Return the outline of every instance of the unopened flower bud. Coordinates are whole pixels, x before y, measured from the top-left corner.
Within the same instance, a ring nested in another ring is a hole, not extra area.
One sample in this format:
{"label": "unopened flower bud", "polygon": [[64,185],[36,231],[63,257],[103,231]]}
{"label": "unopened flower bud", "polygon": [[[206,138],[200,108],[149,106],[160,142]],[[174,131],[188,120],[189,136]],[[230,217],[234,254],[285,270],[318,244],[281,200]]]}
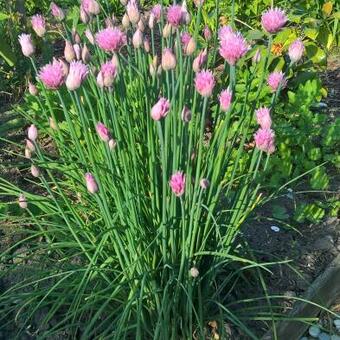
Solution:
{"label": "unopened flower bud", "polygon": [[162,69],[166,71],[171,70],[175,68],[177,63],[176,58],[174,54],[170,48],[166,48],[163,50],[162,57],[162,62],[161,60]]}
{"label": "unopened flower bud", "polygon": [[163,29],[163,36],[164,38],[168,38],[171,34],[172,32],[172,28],[171,24],[167,23],[167,25],[166,23]]}
{"label": "unopened flower bud", "polygon": [[191,120],[192,116],[192,114],[190,110],[191,109],[188,109],[185,105],[182,111],[181,116],[181,117],[184,122],[187,123]]}
{"label": "unopened flower bud", "polygon": [[49,122],[50,128],[54,130],[58,130],[58,126],[57,123],[53,117],[49,117]]}
{"label": "unopened flower bud", "polygon": [[87,24],[89,23],[90,19],[89,15],[86,12],[83,7],[84,6],[80,6],[80,21],[81,19],[82,23]]}
{"label": "unopened flower bud", "polygon": [[189,41],[185,49],[185,54],[189,56],[193,54],[195,52],[196,48],[196,42],[194,38],[192,36]]}
{"label": "unopened flower bud", "polygon": [[19,197],[18,201],[19,207],[23,209],[27,209],[28,205],[27,200],[24,194],[20,194]]}
{"label": "unopened flower bud", "polygon": [[148,53],[149,53],[151,48],[150,47],[150,42],[148,38],[146,37],[144,40],[144,50]]}
{"label": "unopened flower bud", "polygon": [[76,58],[76,54],[72,45],[70,41],[66,40],[65,43],[64,54],[64,58],[65,56],[66,61],[70,63],[72,61]]}
{"label": "unopened flower bud", "polygon": [[31,169],[31,173],[33,177],[39,177],[40,175],[40,171],[38,167],[32,164]]}
{"label": "unopened flower bud", "polygon": [[259,63],[261,59],[261,53],[259,49],[257,49],[252,59],[253,63]]}
{"label": "unopened flower bud", "polygon": [[30,159],[32,158],[32,151],[28,148],[26,146],[25,151],[25,158]]}
{"label": "unopened flower bud", "polygon": [[130,25],[130,21],[128,15],[126,14],[125,13],[122,19],[122,24],[123,28],[128,29]]}
{"label": "unopened flower bud", "polygon": [[153,13],[151,13],[149,17],[148,25],[151,30],[154,28],[155,22],[155,17]]}
{"label": "unopened flower bud", "polygon": [[79,44],[74,44],[73,47],[75,54],[77,60],[80,60],[81,58],[82,49],[81,48]]}
{"label": "unopened flower bud", "polygon": [[110,150],[114,150],[116,148],[117,144],[116,140],[115,140],[111,138],[109,141],[108,145],[109,145]]}
{"label": "unopened flower bud", "polygon": [[29,151],[34,152],[35,150],[35,146],[33,142],[31,140],[27,139],[26,142],[26,149],[31,150]]}
{"label": "unopened flower bud", "polygon": [[193,278],[197,278],[199,276],[199,272],[197,268],[196,267],[192,267],[190,270],[190,276]]}
{"label": "unopened flower bud", "polygon": [[95,44],[95,40],[94,36],[91,31],[90,29],[86,29],[85,31],[85,35],[90,43],[93,45]]}
{"label": "unopened flower bud", "polygon": [[143,44],[143,34],[141,30],[139,29],[137,29],[132,38],[132,43],[135,49],[136,49],[140,48]]}
{"label": "unopened flower bud", "polygon": [[140,15],[136,0],[129,0],[128,4],[127,5],[127,14],[131,23],[134,25],[137,24],[140,19]]}
{"label": "unopened flower bud", "polygon": [[37,138],[38,136],[38,131],[35,125],[33,123],[28,129],[28,138],[32,141],[34,142]]}
{"label": "unopened flower bud", "polygon": [[208,179],[204,178],[200,180],[200,187],[204,190],[206,190],[210,185],[210,183]]}
{"label": "unopened flower bud", "polygon": [[85,43],[82,49],[82,59],[84,63],[88,63],[90,61],[91,57],[89,50],[86,44]]}
{"label": "unopened flower bud", "polygon": [[86,185],[87,189],[91,194],[95,194],[98,190],[98,186],[96,181],[94,177],[91,173],[86,173],[85,176]]}
{"label": "unopened flower bud", "polygon": [[28,86],[29,93],[33,96],[37,96],[39,92],[37,88],[33,83],[29,81]]}
{"label": "unopened flower bud", "polygon": [[145,29],[145,25],[143,20],[142,17],[139,21],[137,26],[139,30],[141,30],[143,33]]}

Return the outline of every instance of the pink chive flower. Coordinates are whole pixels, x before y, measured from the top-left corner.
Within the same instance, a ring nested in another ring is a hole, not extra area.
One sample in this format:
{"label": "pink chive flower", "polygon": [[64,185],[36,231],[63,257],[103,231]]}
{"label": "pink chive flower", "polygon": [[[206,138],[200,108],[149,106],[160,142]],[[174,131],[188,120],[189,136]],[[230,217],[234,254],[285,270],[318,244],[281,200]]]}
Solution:
{"label": "pink chive flower", "polygon": [[184,174],[180,171],[178,171],[171,176],[169,183],[171,189],[174,194],[178,197],[182,196],[184,194],[185,188],[185,181],[186,179]]}
{"label": "pink chive flower", "polygon": [[97,1],[93,0],[82,0],[81,4],[81,8],[85,11],[86,14],[98,15],[100,12],[100,7]]}
{"label": "pink chive flower", "polygon": [[18,201],[19,207],[23,209],[27,209],[28,205],[27,200],[24,194],[20,194],[19,197]]}
{"label": "pink chive flower", "polygon": [[107,51],[114,52],[119,50],[122,46],[126,44],[126,36],[120,29],[116,28],[109,28],[111,27],[99,31],[96,35],[96,41],[99,47],[104,50]]}
{"label": "pink chive flower", "polygon": [[47,88],[50,89],[54,90],[59,88],[64,82],[64,71],[62,63],[54,59],[53,62],[46,65],[41,68],[38,74],[38,77]]}
{"label": "pink chive flower", "polygon": [[200,71],[203,65],[207,60],[207,49],[204,49],[204,50],[200,52],[196,58],[194,59],[193,64],[193,71],[196,73]]}
{"label": "pink chive flower", "polygon": [[218,37],[220,41],[224,39],[226,39],[234,34],[232,27],[228,25],[227,25],[220,28],[218,33]]}
{"label": "pink chive flower", "polygon": [[32,164],[31,168],[31,172],[32,176],[37,178],[38,177],[40,176],[40,169],[36,166]]}
{"label": "pink chive flower", "polygon": [[66,85],[68,89],[72,91],[77,89],[79,88],[86,77],[89,71],[87,65],[84,64],[80,61],[72,61],[70,64],[69,73],[66,79]]}
{"label": "pink chive flower", "polygon": [[140,19],[140,15],[137,2],[136,0],[129,0],[129,1],[126,7],[128,17],[131,23],[134,25],[138,23]]}
{"label": "pink chive flower", "polygon": [[181,42],[184,50],[185,49],[186,49],[187,46],[191,38],[191,35],[187,32],[183,32],[181,35]]}
{"label": "pink chive flower", "polygon": [[161,118],[165,118],[167,115],[170,109],[170,103],[166,98],[162,97],[161,97],[157,103],[152,107],[151,112],[151,118],[156,121],[159,121]]}
{"label": "pink chive flower", "polygon": [[272,124],[272,122],[270,114],[270,109],[266,107],[262,107],[264,108],[259,108],[259,109],[255,111],[257,123],[259,124],[262,129],[270,129]]}
{"label": "pink chive flower", "polygon": [[87,189],[91,194],[95,194],[98,190],[98,186],[96,181],[94,177],[91,173],[89,173],[89,172],[84,175]]}
{"label": "pink chive flower", "polygon": [[275,71],[268,76],[268,78],[267,82],[272,92],[276,92],[279,88],[280,87],[282,89],[286,87],[287,85],[287,81],[282,71],[279,72]]}
{"label": "pink chive flower", "polygon": [[33,123],[28,129],[28,137],[31,141],[35,141],[37,139],[38,135],[38,131],[35,125]]}
{"label": "pink chive flower", "polygon": [[168,23],[175,27],[177,27],[182,23],[183,19],[183,15],[182,6],[178,5],[172,5],[168,8],[167,13],[167,19]]}
{"label": "pink chive flower", "polygon": [[292,62],[295,63],[299,61],[302,57],[304,53],[305,49],[303,42],[299,39],[296,39],[289,47],[289,49],[288,54]]}
{"label": "pink chive flower", "polygon": [[65,14],[63,10],[56,4],[53,1],[51,4],[51,12],[53,16],[54,17],[58,20],[60,21],[64,20],[65,16]]}
{"label": "pink chive flower", "polygon": [[141,30],[139,29],[137,29],[133,35],[132,40],[133,47],[136,49],[141,48],[143,44],[143,34]]}
{"label": "pink chive flower", "polygon": [[261,22],[264,29],[269,33],[275,33],[279,31],[286,23],[288,19],[284,11],[278,8],[273,8],[268,10],[262,14]]}
{"label": "pink chive flower", "polygon": [[224,29],[222,28],[219,33],[220,43],[220,47],[219,52],[222,57],[231,65],[235,65],[239,59],[243,57],[250,48],[246,41],[241,33],[232,31],[228,27]]}
{"label": "pink chive flower", "polygon": [[256,147],[260,150],[265,152],[269,154],[272,154],[275,150],[275,134],[273,130],[260,128],[256,133],[254,136]]}
{"label": "pink chive flower", "polygon": [[232,92],[229,88],[227,89],[222,91],[219,96],[220,107],[223,112],[227,112],[229,109],[231,104],[232,98]]}
{"label": "pink chive flower", "polygon": [[200,95],[204,97],[208,97],[211,96],[215,85],[215,79],[211,71],[207,70],[205,70],[198,73],[197,74],[195,80],[195,86],[197,91]]}
{"label": "pink chive flower", "polygon": [[110,133],[108,129],[103,123],[99,122],[96,126],[96,130],[98,135],[102,141],[107,142],[109,142],[110,138]]}
{"label": "pink chive flower", "polygon": [[204,39],[207,41],[211,40],[212,36],[212,33],[208,26],[206,25],[204,28],[203,33]]}
{"label": "pink chive flower", "polygon": [[163,48],[161,63],[163,70],[167,71],[175,68],[177,63],[175,54],[172,52],[171,48]]}
{"label": "pink chive flower", "polygon": [[31,20],[32,27],[35,32],[39,37],[43,37],[46,31],[46,25],[44,17],[38,14],[36,15],[34,15]]}
{"label": "pink chive flower", "polygon": [[155,18],[157,22],[158,21],[161,19],[162,11],[162,6],[160,4],[156,4],[152,9],[151,12]]}
{"label": "pink chive flower", "polygon": [[33,44],[32,39],[30,34],[20,34],[18,38],[19,43],[20,43],[23,55],[27,57],[31,57],[34,53],[35,51],[35,47]]}
{"label": "pink chive flower", "polygon": [[[101,66],[101,69],[98,75],[97,80],[98,82],[98,78],[102,77],[102,81],[103,86],[101,87],[111,87],[117,75],[117,68],[113,62],[111,61],[109,61]],[[100,86],[100,81],[98,83]]]}

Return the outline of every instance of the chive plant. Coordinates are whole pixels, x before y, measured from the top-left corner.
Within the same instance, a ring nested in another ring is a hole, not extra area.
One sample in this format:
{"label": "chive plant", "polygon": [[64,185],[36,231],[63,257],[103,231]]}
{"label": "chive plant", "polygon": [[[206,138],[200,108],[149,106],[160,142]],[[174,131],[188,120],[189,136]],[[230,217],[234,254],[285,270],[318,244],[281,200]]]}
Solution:
{"label": "chive plant", "polygon": [[[257,178],[266,168],[271,153],[275,151],[275,138],[270,115],[286,82],[284,73],[274,72],[267,83],[272,35],[279,31],[287,19],[283,11],[274,8],[263,14],[262,23],[268,37],[264,43],[269,47],[262,49],[251,45],[234,26],[223,26],[218,32],[202,31],[202,1],[196,1],[196,13],[191,16],[185,4],[167,7],[158,4],[149,12],[142,13],[135,0],[128,1],[121,25],[114,16],[103,18],[100,5],[95,0],[83,0],[80,9],[80,18],[87,28],[81,36],[64,22],[65,12],[53,3],[52,12],[55,20],[59,20],[65,42],[64,56],[41,67],[35,59],[35,47],[30,34],[23,34],[19,37],[23,54],[31,60],[37,84],[30,83],[27,99],[32,109],[21,111],[30,123],[25,151],[25,165],[31,169],[30,179],[37,190],[24,191],[4,179],[0,180],[1,195],[18,197],[22,213],[11,220],[26,229],[25,238],[2,253],[5,264],[14,258],[13,250],[25,244],[29,250],[26,256],[35,266],[23,281],[12,286],[0,296],[1,323],[8,324],[13,311],[21,322],[18,333],[29,328],[36,312],[48,308],[33,333],[46,337],[65,330],[70,337],[110,339],[177,339],[206,338],[208,321],[218,320],[220,335],[224,332],[224,321],[233,324],[252,339],[256,337],[236,314],[235,300],[230,298],[237,284],[244,280],[243,271],[260,265],[241,257],[237,237],[246,219],[259,203],[261,194]],[[36,15],[31,25],[39,37],[47,34],[45,18]],[[47,136],[53,141],[53,150],[46,148],[44,141]],[[218,0],[215,19],[218,24]],[[260,126],[256,133],[255,119]]]}

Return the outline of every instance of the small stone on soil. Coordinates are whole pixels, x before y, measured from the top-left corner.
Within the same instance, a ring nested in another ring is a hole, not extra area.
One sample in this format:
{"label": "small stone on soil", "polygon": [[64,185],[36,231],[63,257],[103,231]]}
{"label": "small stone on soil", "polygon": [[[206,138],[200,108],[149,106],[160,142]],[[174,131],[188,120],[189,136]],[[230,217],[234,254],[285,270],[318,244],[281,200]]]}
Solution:
{"label": "small stone on soil", "polygon": [[319,336],[320,332],[321,332],[319,327],[317,326],[311,326],[309,329],[309,333],[312,337],[317,338]]}
{"label": "small stone on soil", "polygon": [[280,232],[280,228],[277,226],[272,226],[270,227],[272,231],[276,232]]}
{"label": "small stone on soil", "polygon": [[331,339],[330,335],[329,335],[326,333],[323,332],[319,334],[319,340],[329,340]]}

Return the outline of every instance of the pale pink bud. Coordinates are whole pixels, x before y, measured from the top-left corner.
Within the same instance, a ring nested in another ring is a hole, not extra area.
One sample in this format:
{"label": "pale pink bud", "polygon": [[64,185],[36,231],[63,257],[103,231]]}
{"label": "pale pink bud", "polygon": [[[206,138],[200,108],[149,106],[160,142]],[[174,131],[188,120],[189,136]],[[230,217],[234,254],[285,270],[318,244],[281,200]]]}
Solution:
{"label": "pale pink bud", "polygon": [[39,177],[40,175],[40,171],[38,167],[32,164],[31,169],[31,173],[33,177]]}
{"label": "pale pink bud", "polygon": [[162,34],[164,38],[168,38],[172,33],[172,27],[168,22],[166,25],[165,23]]}
{"label": "pale pink bud", "polygon": [[97,133],[101,140],[105,142],[109,142],[110,138],[110,133],[108,129],[103,123],[99,122],[98,124],[97,122],[96,129]]}
{"label": "pale pink bud", "polygon": [[104,78],[102,72],[100,71],[97,76],[96,79],[97,84],[100,88],[104,88],[105,87],[104,82]]}
{"label": "pale pink bud", "polygon": [[96,181],[94,177],[91,173],[86,173],[85,176],[86,185],[87,189],[91,194],[95,194],[98,190],[98,186]]}
{"label": "pale pink bud", "polygon": [[272,92],[276,92],[279,88],[282,89],[286,87],[287,85],[287,81],[282,71],[279,72],[275,71],[268,76],[268,80],[267,81],[270,88]]}
{"label": "pale pink bud", "polygon": [[53,2],[51,4],[51,12],[54,17],[58,20],[60,21],[64,20],[65,16],[65,14],[63,10],[57,5]]}
{"label": "pale pink bud", "polygon": [[176,57],[170,48],[164,48],[162,55],[161,65],[162,65],[163,70],[167,71],[175,68],[177,63],[176,58]]}
{"label": "pale pink bud", "polygon": [[196,267],[192,267],[190,270],[190,276],[193,278],[197,278],[199,276],[199,272],[197,268]]}
{"label": "pale pink bud", "polygon": [[157,4],[151,9],[151,13],[154,17],[157,22],[159,22],[161,18],[162,12],[162,6],[159,4]]}
{"label": "pale pink bud", "polygon": [[150,42],[148,38],[146,37],[145,37],[143,43],[144,47],[144,51],[145,49],[146,53],[149,53],[151,49],[150,44]]}
{"label": "pale pink bud", "polygon": [[198,73],[197,74],[195,80],[195,85],[197,92],[203,96],[203,97],[207,97],[211,96],[215,85],[215,79],[211,71],[207,70],[205,70]]}
{"label": "pale pink bud", "polygon": [[18,36],[19,43],[20,43],[23,55],[27,57],[31,57],[34,53],[35,51],[35,47],[33,44],[30,34],[22,34]]}
{"label": "pale pink bud", "polygon": [[85,35],[89,42],[93,45],[95,44],[95,39],[90,29],[88,27],[85,31]]}
{"label": "pale pink bud", "polygon": [[196,48],[196,42],[194,38],[192,36],[189,41],[185,49],[184,53],[189,56],[190,56],[195,52]]}
{"label": "pale pink bud", "polygon": [[178,197],[182,196],[184,194],[185,188],[185,176],[182,171],[178,171],[171,176],[169,183],[171,189],[174,194]]}
{"label": "pale pink bud", "polygon": [[24,155],[25,153],[25,158],[30,159],[32,158],[32,151],[28,148],[26,146],[25,151]]}
{"label": "pale pink bud", "polygon": [[86,44],[85,43],[82,49],[82,60],[84,63],[88,63],[90,61],[91,57],[89,50]]}
{"label": "pale pink bud", "polygon": [[288,19],[284,11],[278,8],[271,8],[262,14],[261,22],[264,29],[269,33],[275,33],[279,31],[286,23]]}
{"label": "pale pink bud", "polygon": [[190,13],[188,11],[187,7],[186,0],[183,0],[181,8],[182,10],[182,21],[183,23],[188,25],[190,23],[191,19]]}
{"label": "pale pink bud", "polygon": [[100,12],[100,7],[97,1],[93,0],[82,0],[81,5],[81,6],[87,14],[98,15]]}
{"label": "pale pink bud", "polygon": [[78,44],[74,44],[73,47],[75,54],[77,60],[80,60],[81,59],[81,55],[82,51],[80,45]]}
{"label": "pale pink bud", "polygon": [[70,63],[72,61],[76,58],[76,54],[73,46],[71,42],[67,40],[65,41],[64,56],[66,60],[66,61]]}
{"label": "pale pink bud", "polygon": [[19,207],[23,209],[27,209],[28,205],[27,200],[24,194],[20,194],[19,197],[18,201]]}
{"label": "pale pink bud", "polygon": [[127,6],[126,5],[127,14],[128,16],[130,21],[133,25],[137,24],[140,19],[140,15],[136,0],[129,0]]}
{"label": "pale pink bud", "polygon": [[80,6],[80,21],[81,19],[82,23],[87,24],[89,23],[90,19],[89,15],[86,12],[83,7],[84,6]]}
{"label": "pale pink bud", "polygon": [[28,86],[29,93],[33,96],[37,96],[39,92],[37,88],[33,83],[29,81]]}
{"label": "pale pink bud", "polygon": [[290,45],[289,49],[288,54],[292,62],[295,63],[299,61],[302,57],[304,53],[305,49],[303,42],[299,39],[297,39]]}
{"label": "pale pink bud", "polygon": [[154,28],[155,22],[155,17],[152,12],[149,17],[148,25],[151,30]]}
{"label": "pale pink bud", "polygon": [[232,91],[228,88],[227,90],[223,90],[220,95],[219,98],[220,103],[220,107],[223,112],[227,112],[229,109],[231,104],[232,98]]}
{"label": "pale pink bud", "polygon": [[182,120],[186,123],[190,122],[190,121],[192,117],[192,113],[185,105],[182,111],[181,116]]}
{"label": "pale pink bud", "polygon": [[122,19],[122,24],[123,28],[128,29],[130,25],[130,20],[127,14],[124,14],[123,18]]}
{"label": "pale pink bud", "polygon": [[38,136],[38,131],[35,125],[33,123],[28,129],[28,138],[32,141],[34,142],[37,138]]}
{"label": "pale pink bud", "polygon": [[207,49],[204,49],[204,50],[200,52],[196,58],[194,59],[193,64],[193,70],[195,73],[199,72],[204,64],[207,60]]}
{"label": "pale pink bud", "polygon": [[58,61],[61,65],[63,70],[64,77],[68,77],[67,76],[69,72],[69,64],[64,60],[63,59],[59,59]]}
{"label": "pale pink bud", "polygon": [[80,61],[72,61],[70,65],[69,73],[66,79],[66,85],[68,89],[72,91],[78,89],[87,76],[87,75],[89,71],[87,66]]}
{"label": "pale pink bud", "polygon": [[261,60],[261,51],[258,49],[257,49],[252,59],[253,63],[259,63]]}
{"label": "pale pink bud", "polygon": [[35,150],[35,146],[33,142],[31,140],[27,139],[26,142],[26,149],[31,150],[29,151],[34,152]]}
{"label": "pale pink bud", "polygon": [[208,26],[205,26],[203,31],[203,35],[206,41],[207,41],[211,40],[212,36],[212,33]]}
{"label": "pale pink bud", "polygon": [[266,107],[263,107],[255,111],[256,115],[257,122],[261,127],[263,129],[270,129],[272,124],[272,122],[270,114],[270,109]]}
{"label": "pale pink bud", "polygon": [[145,28],[145,25],[143,20],[142,17],[139,21],[137,26],[140,31],[144,32]]}
{"label": "pale pink bud", "polygon": [[138,28],[134,34],[133,33],[132,41],[133,47],[136,49],[140,48],[143,44],[143,34],[141,30],[139,29]]}
{"label": "pale pink bud", "polygon": [[210,185],[210,183],[208,179],[204,178],[200,180],[200,187],[204,190],[206,190]]}
{"label": "pale pink bud", "polygon": [[117,54],[113,52],[112,55],[111,61],[114,66],[115,66],[118,71],[119,67],[119,59]]}
{"label": "pale pink bud", "polygon": [[153,120],[158,121],[162,118],[165,118],[167,115],[170,109],[170,103],[166,98],[162,97],[161,97],[157,103],[152,107],[151,112],[151,116]]}
{"label": "pale pink bud", "polygon": [[116,140],[115,140],[111,138],[109,141],[108,145],[109,145],[110,150],[114,150],[116,148],[117,144]]}
{"label": "pale pink bud", "polygon": [[44,17],[38,14],[36,15],[34,15],[31,20],[32,27],[35,32],[39,37],[43,37],[46,31],[46,26]]}

